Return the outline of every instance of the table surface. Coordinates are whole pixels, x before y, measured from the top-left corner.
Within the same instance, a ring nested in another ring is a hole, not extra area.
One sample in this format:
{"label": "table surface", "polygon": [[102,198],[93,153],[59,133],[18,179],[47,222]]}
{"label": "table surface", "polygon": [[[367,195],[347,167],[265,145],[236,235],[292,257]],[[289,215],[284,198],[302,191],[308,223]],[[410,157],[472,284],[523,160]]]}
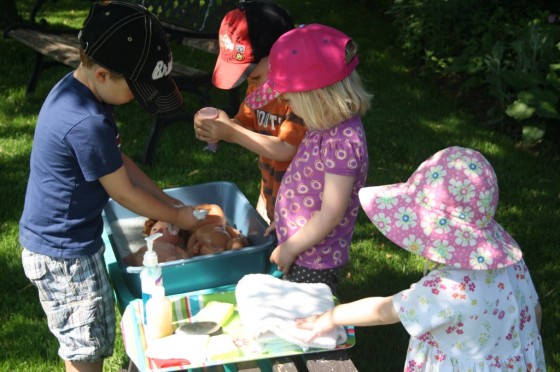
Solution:
{"label": "table surface", "polygon": [[[296,345],[279,344],[272,350],[262,350],[255,341],[250,340],[246,337],[237,310],[223,326],[223,333],[228,334],[234,341],[239,351],[238,356],[222,360],[202,361],[190,361],[182,358],[166,359],[154,359],[146,357],[147,341],[142,320],[142,301],[138,299],[129,303],[123,314],[121,325],[126,353],[140,371],[156,370],[161,371],[174,371],[215,365],[232,364],[247,361],[297,355],[310,354],[327,351],[323,349],[311,349],[304,351]],[[168,296],[173,305],[173,321],[187,319],[195,315],[210,301],[225,302],[235,304],[235,284],[212,289],[207,289],[180,295]],[[353,327],[346,327],[348,340],[343,344],[337,346],[337,350],[347,349],[355,345],[355,335]]]}

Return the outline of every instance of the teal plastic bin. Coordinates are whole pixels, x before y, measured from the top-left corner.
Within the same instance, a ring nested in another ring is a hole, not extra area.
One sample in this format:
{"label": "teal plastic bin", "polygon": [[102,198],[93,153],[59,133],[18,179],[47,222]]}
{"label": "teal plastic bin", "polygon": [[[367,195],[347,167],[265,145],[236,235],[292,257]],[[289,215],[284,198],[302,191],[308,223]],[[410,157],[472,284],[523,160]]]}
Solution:
{"label": "teal plastic bin", "polygon": [[[203,184],[166,189],[165,192],[189,205],[207,203],[220,205],[227,218],[228,224],[236,228],[248,237],[250,243],[248,247],[238,250],[174,261],[161,263],[166,294],[173,295],[237,283],[244,275],[252,273],[274,273],[275,267],[268,262],[270,255],[275,246],[275,234],[266,237],[262,235],[268,225],[234,183],[226,182],[212,182]],[[122,259],[145,244],[144,236],[142,230],[146,218],[138,215],[110,199],[103,212],[104,226],[104,238],[106,246],[105,257],[107,267],[114,286],[121,310],[134,298],[141,298],[140,273],[143,267],[132,267],[124,264]]]}

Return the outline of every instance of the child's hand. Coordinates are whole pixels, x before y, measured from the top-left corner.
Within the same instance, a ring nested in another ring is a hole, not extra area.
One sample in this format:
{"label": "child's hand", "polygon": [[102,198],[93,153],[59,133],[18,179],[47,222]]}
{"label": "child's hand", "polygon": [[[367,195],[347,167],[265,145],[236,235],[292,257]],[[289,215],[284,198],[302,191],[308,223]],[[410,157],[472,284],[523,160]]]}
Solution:
{"label": "child's hand", "polygon": [[224,111],[219,110],[219,116],[215,119],[201,119],[195,114],[194,126],[197,139],[208,142],[213,143],[217,142],[221,140],[229,141],[232,135],[233,129],[231,127],[235,125]]}
{"label": "child's hand", "polygon": [[322,335],[333,330],[336,326],[332,321],[332,309],[320,315],[315,315],[305,318],[300,319],[296,319],[296,326],[301,329],[311,330],[309,337],[304,341],[309,342],[314,338],[318,336]]}
{"label": "child's hand", "polygon": [[270,257],[270,262],[277,265],[279,271],[281,271],[286,274],[288,273],[291,266],[297,257],[297,255],[292,254],[286,246],[281,244],[274,249]]}
{"label": "child's hand", "polygon": [[184,206],[179,208],[178,209],[178,220],[176,224],[179,227],[186,230],[191,230],[197,226],[200,222],[193,213],[195,208],[192,206]]}
{"label": "child's hand", "polygon": [[276,228],[275,225],[275,221],[271,221],[270,225],[266,228],[263,234],[264,237],[268,236],[272,233],[275,232]]}
{"label": "child's hand", "polygon": [[179,208],[185,206],[185,205],[181,200],[174,198],[170,197],[172,207],[173,206]]}
{"label": "child's hand", "polygon": [[207,128],[209,124],[214,121],[217,117],[213,118],[209,118],[204,115],[202,115],[199,110],[194,116],[193,120],[194,130],[196,138],[202,141],[211,142],[218,142],[219,139],[215,139],[208,136],[208,132]]}

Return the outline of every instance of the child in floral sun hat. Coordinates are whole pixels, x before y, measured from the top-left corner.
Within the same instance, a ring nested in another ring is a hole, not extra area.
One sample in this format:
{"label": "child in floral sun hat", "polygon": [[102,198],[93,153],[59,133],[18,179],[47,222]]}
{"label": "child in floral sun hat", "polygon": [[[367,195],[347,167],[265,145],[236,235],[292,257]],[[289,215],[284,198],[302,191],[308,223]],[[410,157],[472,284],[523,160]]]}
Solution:
{"label": "child in floral sun hat", "polygon": [[408,289],[387,297],[372,297],[341,305],[324,314],[299,320],[299,327],[313,330],[312,334],[317,335],[340,325],[370,326],[401,322],[411,336],[404,369],[410,371],[482,371],[507,369],[529,371],[546,371],[542,340],[539,333],[542,312],[537,294],[517,243],[494,219],[498,200],[497,178],[490,163],[478,151],[459,147],[450,147],[436,153],[422,164],[405,183],[365,188],[360,190],[360,201],[365,212],[379,230],[394,243],[409,251],[441,264]]}

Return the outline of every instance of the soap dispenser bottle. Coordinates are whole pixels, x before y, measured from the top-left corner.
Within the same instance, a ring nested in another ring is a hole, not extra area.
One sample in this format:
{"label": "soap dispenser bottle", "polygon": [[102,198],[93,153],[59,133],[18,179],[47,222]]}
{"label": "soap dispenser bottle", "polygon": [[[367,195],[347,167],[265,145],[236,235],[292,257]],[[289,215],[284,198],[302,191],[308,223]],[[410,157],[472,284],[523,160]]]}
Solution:
{"label": "soap dispenser bottle", "polygon": [[143,306],[143,323],[147,325],[147,317],[146,319],[147,310],[146,306],[147,302],[151,297],[154,291],[154,288],[158,286],[163,286],[163,281],[162,270],[158,263],[158,258],[156,253],[153,249],[153,244],[154,240],[162,236],[162,233],[157,233],[145,238],[147,245],[147,250],[144,255],[143,262],[143,268],[140,274],[141,285]]}

